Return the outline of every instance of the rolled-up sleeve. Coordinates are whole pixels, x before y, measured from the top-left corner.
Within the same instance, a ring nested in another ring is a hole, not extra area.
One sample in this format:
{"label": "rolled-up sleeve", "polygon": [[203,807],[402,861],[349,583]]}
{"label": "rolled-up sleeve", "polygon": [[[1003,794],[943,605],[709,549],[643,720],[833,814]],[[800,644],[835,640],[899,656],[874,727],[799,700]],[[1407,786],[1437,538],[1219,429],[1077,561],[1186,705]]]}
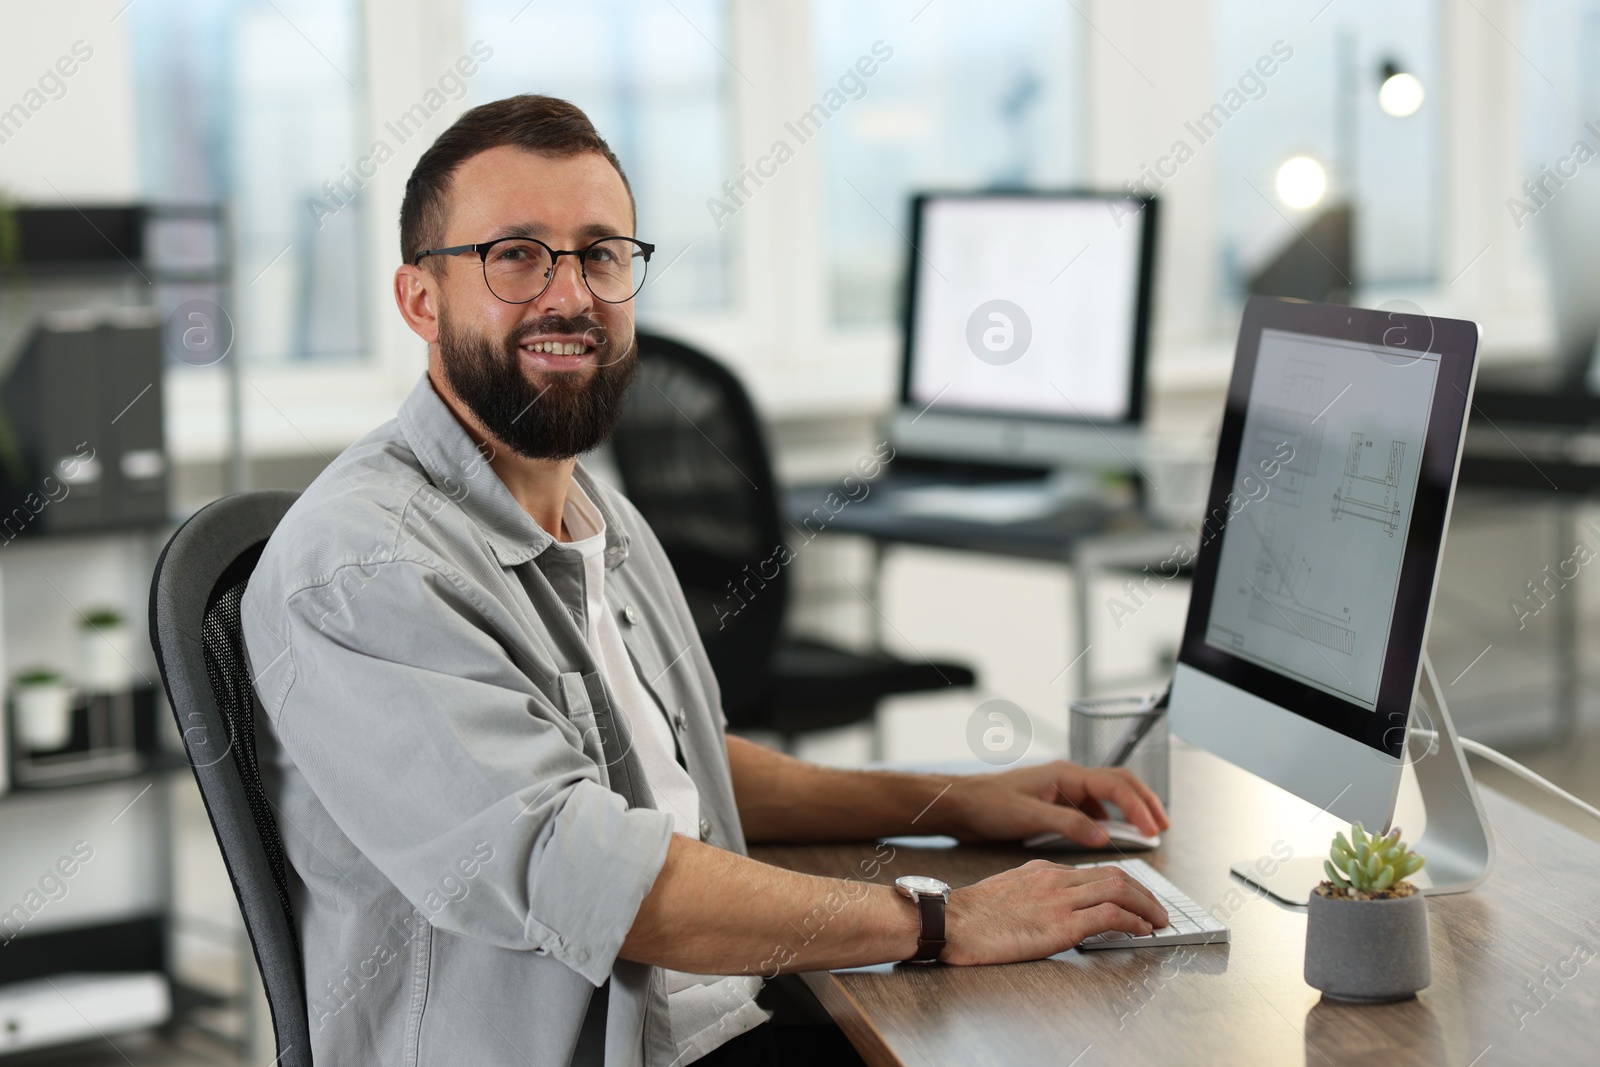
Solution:
{"label": "rolled-up sleeve", "polygon": [[548,678],[538,685],[539,664],[518,663],[503,632],[511,623],[467,583],[431,563],[403,559],[341,568],[325,582],[298,589],[277,605],[246,597],[244,619],[249,658],[258,666],[257,690],[279,742],[342,832],[435,927],[507,948],[549,953],[597,986],[607,978],[637,911],[664,863],[672,828],[670,814],[629,805],[607,786]]}

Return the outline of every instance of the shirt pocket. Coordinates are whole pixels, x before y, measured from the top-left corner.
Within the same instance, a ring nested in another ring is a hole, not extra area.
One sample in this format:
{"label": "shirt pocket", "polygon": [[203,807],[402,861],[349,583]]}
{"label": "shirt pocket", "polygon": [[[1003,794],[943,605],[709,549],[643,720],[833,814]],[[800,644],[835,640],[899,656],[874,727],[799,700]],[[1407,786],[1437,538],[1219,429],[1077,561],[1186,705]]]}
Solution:
{"label": "shirt pocket", "polygon": [[560,674],[558,680],[564,712],[580,733],[583,751],[596,765],[602,785],[611,789],[610,770],[603,740],[603,734],[582,672],[573,671]]}

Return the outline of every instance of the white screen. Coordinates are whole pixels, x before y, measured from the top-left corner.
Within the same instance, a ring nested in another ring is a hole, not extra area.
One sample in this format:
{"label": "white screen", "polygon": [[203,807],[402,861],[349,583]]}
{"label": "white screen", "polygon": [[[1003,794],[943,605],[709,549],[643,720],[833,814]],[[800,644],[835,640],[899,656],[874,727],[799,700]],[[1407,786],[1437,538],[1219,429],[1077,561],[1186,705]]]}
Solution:
{"label": "white screen", "polygon": [[1438,356],[1404,354],[1318,337],[1266,329],[1260,341],[1205,638],[1209,645],[1342,697],[1371,711],[1376,705],[1438,368]]}
{"label": "white screen", "polygon": [[[982,197],[937,199],[924,204],[914,307],[909,398],[910,405],[1112,421],[1128,419],[1142,236],[1146,218],[1134,201],[1100,198]],[[1021,309],[1021,320],[1008,309],[984,308],[997,299]]]}

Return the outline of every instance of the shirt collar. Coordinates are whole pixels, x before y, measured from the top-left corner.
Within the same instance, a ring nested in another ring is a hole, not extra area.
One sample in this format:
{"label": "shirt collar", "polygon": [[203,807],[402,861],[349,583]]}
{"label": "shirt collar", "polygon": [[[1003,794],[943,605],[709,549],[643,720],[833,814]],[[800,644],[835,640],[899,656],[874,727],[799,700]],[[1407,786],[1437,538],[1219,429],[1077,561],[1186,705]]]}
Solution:
{"label": "shirt collar", "polygon": [[[524,511],[489,464],[485,450],[481,451],[435,389],[425,373],[401,406],[397,417],[407,441],[433,485],[451,499],[478,525],[502,566],[515,566],[527,562],[553,546],[565,548]],[[599,514],[606,533],[606,567],[614,567],[628,556],[628,539],[619,527],[591,476],[580,463],[574,470],[574,479]]]}
{"label": "shirt collar", "polygon": [[564,520],[568,533],[574,539],[566,544],[586,558],[603,556],[607,526],[604,518],[583,487],[575,478],[568,489],[564,515]]}

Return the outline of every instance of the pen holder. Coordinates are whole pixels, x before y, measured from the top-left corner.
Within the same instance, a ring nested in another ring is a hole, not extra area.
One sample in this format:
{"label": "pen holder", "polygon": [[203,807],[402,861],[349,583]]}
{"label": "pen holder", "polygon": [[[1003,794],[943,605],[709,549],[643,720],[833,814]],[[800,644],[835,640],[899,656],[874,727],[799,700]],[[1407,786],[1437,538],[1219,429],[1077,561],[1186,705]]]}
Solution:
{"label": "pen holder", "polygon": [[1141,697],[1118,697],[1104,699],[1073,701],[1069,703],[1069,759],[1084,767],[1125,766],[1156,793],[1164,806],[1169,805],[1169,742],[1166,710],[1151,708],[1149,699]]}

